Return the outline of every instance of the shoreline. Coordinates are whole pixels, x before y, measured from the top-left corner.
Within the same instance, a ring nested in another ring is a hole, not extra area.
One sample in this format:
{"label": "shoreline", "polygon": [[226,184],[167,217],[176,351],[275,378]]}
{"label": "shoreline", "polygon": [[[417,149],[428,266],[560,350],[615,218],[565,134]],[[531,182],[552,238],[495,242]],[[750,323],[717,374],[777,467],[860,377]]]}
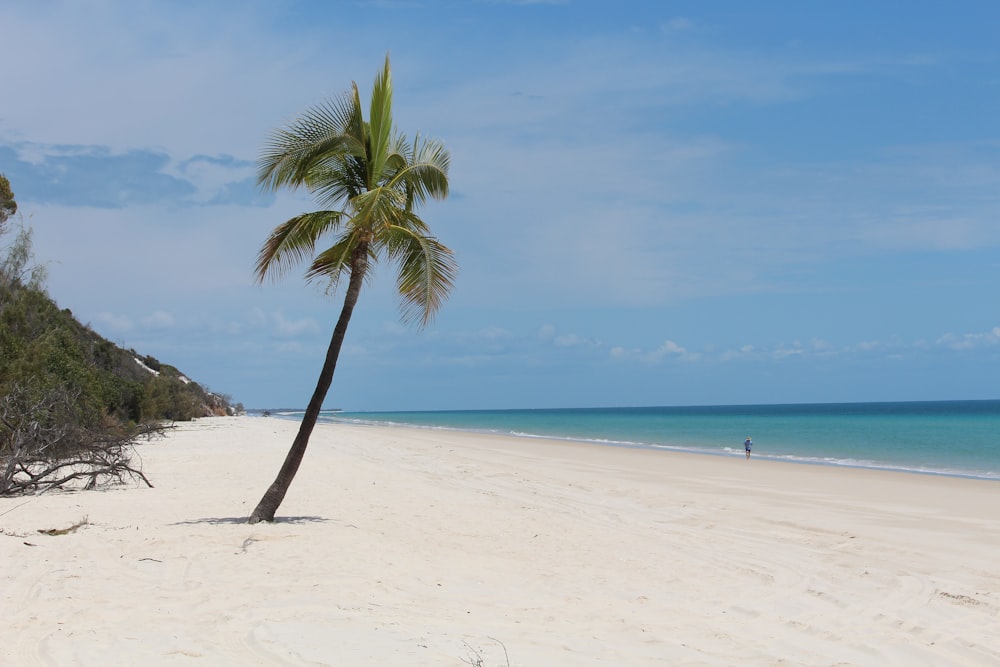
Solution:
{"label": "shoreline", "polygon": [[[484,436],[493,436],[545,441],[562,441],[579,444],[631,449],[643,449],[700,456],[744,458],[744,451],[733,447],[722,447],[717,450],[691,445],[669,445],[602,439],[594,439],[515,432],[502,432],[497,430],[465,428],[446,425],[426,425],[401,422],[389,422],[367,421],[355,418],[344,420],[322,414],[317,424],[325,424],[351,426],[451,431],[468,434],[473,437]],[[1000,482],[1000,472],[923,468],[872,461],[859,461],[851,459],[826,459],[801,455],[785,454],[781,455],[761,453],[759,445],[753,454],[752,459],[782,463],[862,470],[868,470],[936,477],[943,477]],[[274,413],[267,418],[256,414],[252,417],[280,419],[297,423],[301,421],[300,411],[296,411],[300,415]]]}
{"label": "shoreline", "polygon": [[[303,464],[273,524],[246,525],[246,517],[277,471],[297,428],[293,420],[235,416],[180,424],[166,438],[137,448],[154,486],[0,499],[0,557],[4,558],[1,642],[26,664],[243,665],[465,665],[473,650],[492,665],[588,665],[771,665],[781,661],[805,665],[955,665],[1000,663],[1000,599],[994,588],[1000,577],[1000,513],[994,481],[769,461],[415,428],[318,423]],[[79,523],[78,530],[56,537],[38,532]]]}

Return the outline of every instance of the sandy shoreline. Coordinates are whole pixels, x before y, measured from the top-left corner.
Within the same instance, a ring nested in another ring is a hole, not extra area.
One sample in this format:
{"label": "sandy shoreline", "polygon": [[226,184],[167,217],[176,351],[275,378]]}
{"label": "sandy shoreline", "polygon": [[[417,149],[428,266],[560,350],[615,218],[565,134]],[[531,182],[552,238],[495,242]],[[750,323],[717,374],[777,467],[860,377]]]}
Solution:
{"label": "sandy shoreline", "polygon": [[[2,652],[22,665],[464,665],[479,652],[486,666],[509,665],[961,665],[1000,664],[1000,486],[998,482],[706,456],[422,429],[320,425],[275,525],[243,523],[280,464],[297,424],[275,418],[214,418],[178,426],[166,440],[139,447],[153,490],[137,487],[0,500]],[[70,526],[86,518],[87,523],[68,535],[48,536],[37,531]]]}

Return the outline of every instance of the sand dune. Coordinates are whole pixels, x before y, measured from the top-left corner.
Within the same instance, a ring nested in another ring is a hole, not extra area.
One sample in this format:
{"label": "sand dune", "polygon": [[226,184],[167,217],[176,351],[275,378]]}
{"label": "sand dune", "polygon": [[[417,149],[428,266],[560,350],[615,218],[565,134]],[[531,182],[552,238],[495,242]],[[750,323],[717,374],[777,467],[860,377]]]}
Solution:
{"label": "sand dune", "polygon": [[[272,418],[211,418],[178,426],[167,439],[139,447],[153,489],[137,487],[0,500],[1,664],[21,665],[464,665],[482,658],[487,666],[640,665],[1000,665],[1000,483],[706,456],[414,429],[321,425],[275,524],[249,526],[243,522],[276,471],[298,425]],[[79,525],[73,532],[51,536],[37,531]]]}

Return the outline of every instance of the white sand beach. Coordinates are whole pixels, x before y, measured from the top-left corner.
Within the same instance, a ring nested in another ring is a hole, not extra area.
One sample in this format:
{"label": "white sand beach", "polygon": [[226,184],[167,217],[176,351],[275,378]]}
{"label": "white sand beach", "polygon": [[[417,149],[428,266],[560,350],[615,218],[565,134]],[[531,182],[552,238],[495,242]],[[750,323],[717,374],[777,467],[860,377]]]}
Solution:
{"label": "white sand beach", "polygon": [[[244,521],[279,467],[298,424],[273,418],[237,417],[182,423],[164,439],[138,447],[152,489],[138,486],[0,500],[0,663],[7,665],[431,665],[538,666],[595,665],[1000,665],[1000,483],[995,482],[706,456],[419,429],[320,425],[275,524],[247,525]],[[84,522],[72,532],[53,536],[39,532]]]}

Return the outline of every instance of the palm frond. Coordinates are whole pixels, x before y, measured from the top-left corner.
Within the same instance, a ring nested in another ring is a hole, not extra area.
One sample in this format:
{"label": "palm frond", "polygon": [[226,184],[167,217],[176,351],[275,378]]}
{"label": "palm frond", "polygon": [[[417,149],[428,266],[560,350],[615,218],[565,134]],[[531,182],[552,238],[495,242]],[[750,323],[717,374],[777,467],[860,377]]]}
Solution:
{"label": "palm frond", "polygon": [[351,200],[350,205],[357,212],[351,217],[350,226],[367,230],[373,234],[378,234],[382,229],[398,220],[402,214],[405,203],[405,193],[393,188],[382,186],[360,194]]}
{"label": "palm frond", "polygon": [[369,132],[370,152],[368,157],[369,161],[369,187],[375,187],[386,165],[393,130],[392,113],[392,83],[389,57],[387,53],[383,69],[376,77],[373,87],[369,115]]}
{"label": "palm frond", "polygon": [[387,229],[384,236],[388,257],[398,265],[397,289],[401,299],[402,320],[407,324],[415,322],[422,326],[426,326],[446,300],[454,284],[458,268],[451,250],[432,237],[416,233],[412,229],[393,225]]}
{"label": "palm frond", "polygon": [[349,105],[349,111],[344,117],[344,124],[345,134],[351,136],[354,142],[352,154],[362,159],[366,159],[367,154],[366,149],[368,142],[368,133],[367,124],[364,119],[359,90],[356,83],[352,82]]}
{"label": "palm frond", "polygon": [[338,211],[316,211],[297,216],[283,223],[274,229],[259,251],[254,273],[258,282],[263,282],[268,275],[277,278],[284,274],[287,270],[313,253],[319,237],[326,232],[336,230],[340,225],[344,215]]}
{"label": "palm frond", "polygon": [[415,139],[413,146],[412,153],[411,162],[415,164],[420,164],[425,163],[434,167],[440,171],[446,176],[450,168],[450,153],[440,141],[432,139],[423,138],[418,134]]}
{"label": "palm frond", "polygon": [[351,257],[360,240],[359,235],[356,230],[348,229],[329,247],[316,256],[306,273],[306,278],[311,281],[320,278],[328,279],[335,286],[341,277],[349,274],[351,267]]}
{"label": "palm frond", "polygon": [[317,202],[324,207],[342,207],[367,189],[364,180],[366,176],[363,167],[358,165],[359,161],[352,157],[347,157],[339,162],[314,171],[310,178],[310,188]]}
{"label": "palm frond", "polygon": [[397,172],[406,167],[409,161],[409,157],[412,150],[405,136],[395,131],[389,145],[384,169],[385,181],[388,182]]}
{"label": "palm frond", "polygon": [[[316,170],[341,162],[349,155],[363,154],[364,148],[363,130],[357,135],[357,128],[361,115],[356,87],[353,95],[345,94],[310,108],[286,127],[271,134],[258,159],[258,185],[266,189],[274,190],[284,186],[294,188],[314,182]],[[363,128],[363,119],[359,122]]]}
{"label": "palm frond", "polygon": [[418,134],[409,153],[406,166],[398,170],[389,184],[405,188],[408,198],[408,206],[411,210],[429,198],[442,199],[446,198],[449,192],[448,175],[450,164],[450,155],[445,147],[439,141],[422,139]]}

